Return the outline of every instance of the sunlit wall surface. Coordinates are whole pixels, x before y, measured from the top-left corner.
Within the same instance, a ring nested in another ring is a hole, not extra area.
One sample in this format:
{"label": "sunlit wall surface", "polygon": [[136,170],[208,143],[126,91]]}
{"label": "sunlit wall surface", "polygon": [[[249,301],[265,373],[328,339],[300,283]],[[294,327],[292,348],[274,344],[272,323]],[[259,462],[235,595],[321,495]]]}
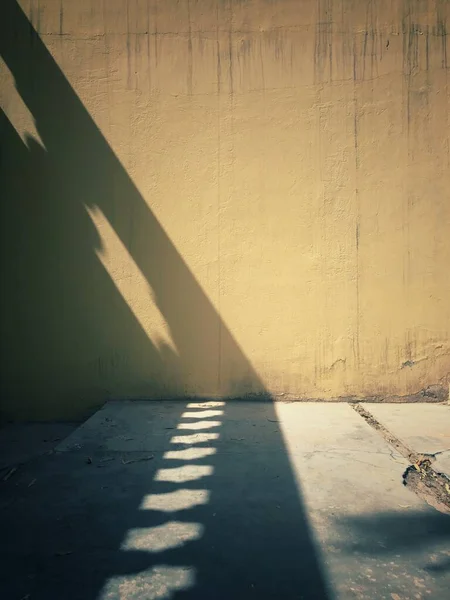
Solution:
{"label": "sunlit wall surface", "polygon": [[445,385],[450,371],[450,155],[449,48],[450,2],[443,0],[277,0],[159,0],[22,0],[2,0],[0,7],[1,274],[2,412],[11,417],[78,417],[108,398],[240,397],[256,394],[301,398],[412,394],[436,384]]}

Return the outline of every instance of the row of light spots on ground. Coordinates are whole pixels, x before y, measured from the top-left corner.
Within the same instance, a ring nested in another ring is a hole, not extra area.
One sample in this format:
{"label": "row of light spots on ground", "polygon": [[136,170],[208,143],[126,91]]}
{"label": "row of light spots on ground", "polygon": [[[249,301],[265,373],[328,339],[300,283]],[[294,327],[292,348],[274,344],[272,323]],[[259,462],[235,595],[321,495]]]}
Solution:
{"label": "row of light spots on ground", "polygon": [[[141,500],[140,509],[144,511],[156,511],[166,515],[167,521],[157,526],[134,528],[128,531],[121,545],[121,551],[143,551],[153,555],[184,546],[200,539],[204,533],[204,525],[198,522],[180,521],[169,517],[183,511],[188,511],[199,506],[206,506],[210,500],[210,493],[204,480],[212,475],[214,470],[210,464],[206,464],[208,458],[216,454],[217,449],[212,443],[218,440],[220,435],[217,430],[222,424],[224,402],[190,402],[177,427],[177,433],[170,439],[170,444],[177,447],[164,452],[163,459],[168,464],[157,471],[154,478],[155,483],[168,483],[175,488],[170,492],[148,494]],[[182,565],[176,566],[160,564],[142,572],[130,580],[119,577],[112,578],[106,585],[100,597],[105,600],[112,594],[131,600],[145,597],[148,600],[168,600],[178,591],[193,588],[196,582],[196,574],[194,565]],[[187,489],[183,484],[199,481],[199,489]],[[170,460],[185,463],[178,466],[170,466]],[[202,465],[196,461],[206,461]]]}

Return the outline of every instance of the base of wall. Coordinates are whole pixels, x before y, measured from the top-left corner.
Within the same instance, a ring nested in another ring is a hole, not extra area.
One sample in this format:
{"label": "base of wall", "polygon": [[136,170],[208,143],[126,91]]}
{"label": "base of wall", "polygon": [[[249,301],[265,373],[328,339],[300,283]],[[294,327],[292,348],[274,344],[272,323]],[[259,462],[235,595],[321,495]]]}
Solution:
{"label": "base of wall", "polygon": [[438,384],[432,385],[416,393],[404,395],[387,395],[361,396],[341,396],[327,399],[321,398],[292,398],[282,394],[273,398],[276,401],[295,402],[299,401],[306,402],[328,402],[369,403],[440,403],[450,401],[450,394],[448,386]]}
{"label": "base of wall", "polygon": [[332,403],[344,402],[351,403],[437,403],[448,401],[450,398],[448,385],[436,384],[428,387],[414,394],[402,395],[347,396],[340,396],[328,398],[320,397],[304,397],[285,393],[275,394],[270,394],[269,392],[244,394],[233,396],[193,396],[160,398],[156,399],[127,397],[128,398],[109,398],[110,401],[162,401],[176,401],[191,402],[230,401],[263,402],[299,402]]}
{"label": "base of wall", "polygon": [[274,402],[291,403],[295,402],[312,403],[397,403],[437,403],[450,402],[449,385],[435,384],[428,387],[416,393],[407,395],[343,396],[329,398],[319,397],[303,397],[283,393],[277,394],[262,393],[223,397],[202,396],[164,397],[157,398],[135,397],[109,397],[93,403],[81,410],[68,414],[66,409],[59,414],[44,414],[40,419],[36,412],[24,412],[18,415],[6,410],[0,410],[0,428],[8,423],[21,422],[83,422],[98,410],[105,402],[112,401],[116,402],[125,401],[142,401],[155,402],[166,401],[190,403],[201,403],[214,401],[221,402],[236,402],[240,401],[265,403]]}

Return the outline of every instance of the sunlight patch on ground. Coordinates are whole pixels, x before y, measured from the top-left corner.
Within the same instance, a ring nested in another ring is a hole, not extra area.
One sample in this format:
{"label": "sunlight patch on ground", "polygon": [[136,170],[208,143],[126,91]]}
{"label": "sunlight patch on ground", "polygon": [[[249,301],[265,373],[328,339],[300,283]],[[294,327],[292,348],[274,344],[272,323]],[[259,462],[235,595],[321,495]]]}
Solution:
{"label": "sunlight patch on ground", "polygon": [[200,447],[198,448],[190,448],[182,450],[178,450],[170,451],[166,452],[163,457],[164,459],[179,460],[185,460],[187,461],[200,459],[209,456],[213,455],[217,452],[217,448],[205,447]]}
{"label": "sunlight patch on ground", "polygon": [[187,465],[176,468],[160,469],[155,476],[155,481],[160,482],[171,482],[175,483],[179,482],[183,483],[189,481],[194,481],[209,476],[213,473],[213,467],[208,465]]}
{"label": "sunlight patch on ground", "polygon": [[182,547],[187,541],[197,540],[202,536],[204,528],[200,523],[189,523],[174,521],[170,521],[162,525],[154,527],[132,529],[128,531],[124,541],[121,545],[121,550],[144,550],[148,552],[161,552],[170,549]]}
{"label": "sunlight patch on ground", "polygon": [[180,489],[175,491],[161,494],[150,494],[145,496],[142,501],[140,508],[142,510],[153,510],[165,512],[174,512],[191,509],[197,506],[204,505],[209,502],[210,492],[204,489],[195,490],[185,489]]}
{"label": "sunlight patch on ground", "polygon": [[111,597],[117,600],[171,600],[174,596],[176,592],[191,589],[195,584],[195,571],[191,567],[160,565],[153,568],[128,577],[124,576],[120,577],[112,577],[105,586],[98,600],[110,600]]}
{"label": "sunlight patch on ground", "polygon": [[188,430],[195,430],[210,429],[221,425],[221,421],[198,421],[191,423],[182,423],[178,424],[177,429]]}
{"label": "sunlight patch on ground", "polygon": [[193,419],[204,418],[215,417],[223,415],[224,410],[203,410],[205,411],[193,412],[186,412],[181,415],[182,418],[189,418]]}
{"label": "sunlight patch on ground", "polygon": [[214,433],[207,432],[203,433],[199,433],[187,435],[174,436],[171,440],[172,443],[177,444],[192,445],[217,440],[219,437],[219,433]]}

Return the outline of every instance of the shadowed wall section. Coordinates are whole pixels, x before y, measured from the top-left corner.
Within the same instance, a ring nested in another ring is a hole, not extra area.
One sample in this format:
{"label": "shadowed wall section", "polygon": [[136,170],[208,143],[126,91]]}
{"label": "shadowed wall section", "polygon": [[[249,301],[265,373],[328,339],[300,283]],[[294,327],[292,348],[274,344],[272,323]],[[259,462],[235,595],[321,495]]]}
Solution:
{"label": "shadowed wall section", "polygon": [[107,398],[221,397],[260,394],[323,398],[357,395],[406,395],[445,381],[450,371],[450,265],[449,42],[450,3],[444,0],[358,1],[354,0],[252,1],[199,0],[23,1],[2,0],[0,24],[1,178],[2,410],[7,416],[51,418],[79,416]]}

